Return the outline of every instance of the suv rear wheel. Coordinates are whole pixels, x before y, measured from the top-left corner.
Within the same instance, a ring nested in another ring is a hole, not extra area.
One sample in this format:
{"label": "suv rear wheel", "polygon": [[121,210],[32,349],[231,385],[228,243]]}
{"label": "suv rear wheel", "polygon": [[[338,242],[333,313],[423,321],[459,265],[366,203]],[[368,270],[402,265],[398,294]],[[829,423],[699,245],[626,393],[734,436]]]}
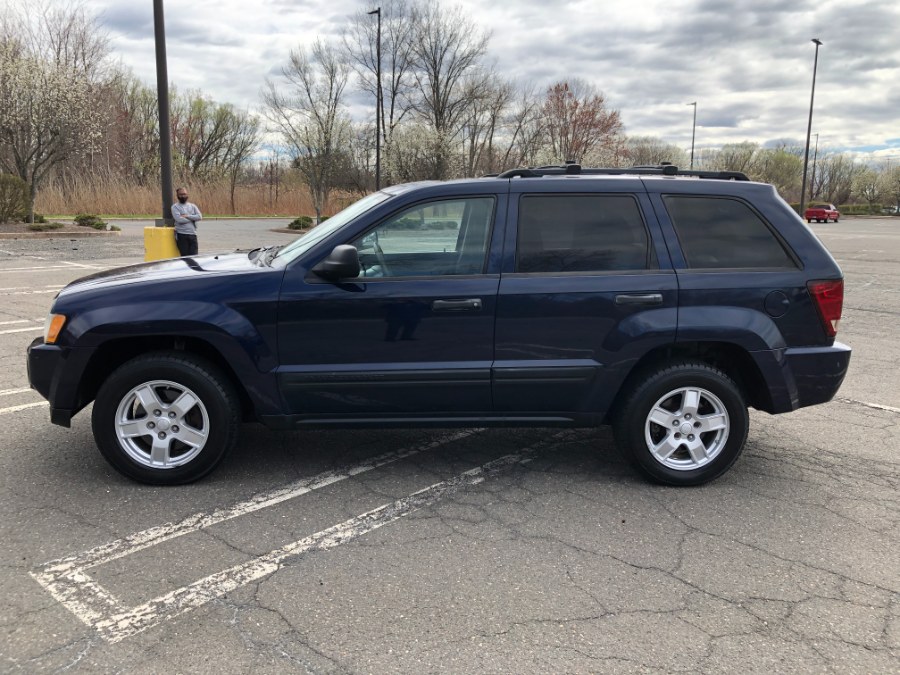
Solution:
{"label": "suv rear wheel", "polygon": [[101,387],[93,407],[92,426],[96,442],[103,456],[123,475],[149,484],[181,484],[197,480],[211,471],[236,442],[240,419],[238,399],[230,382],[216,367],[202,359],[182,353],[164,352],[135,358],[114,371]]}
{"label": "suv rear wheel", "polygon": [[657,481],[672,485],[698,485],[717,478],[735,462],[743,449],[747,437],[749,422],[747,407],[740,390],[731,378],[718,369],[701,362],[684,362],[667,366],[651,372],[631,386],[614,423],[617,442],[629,460],[646,475]]}

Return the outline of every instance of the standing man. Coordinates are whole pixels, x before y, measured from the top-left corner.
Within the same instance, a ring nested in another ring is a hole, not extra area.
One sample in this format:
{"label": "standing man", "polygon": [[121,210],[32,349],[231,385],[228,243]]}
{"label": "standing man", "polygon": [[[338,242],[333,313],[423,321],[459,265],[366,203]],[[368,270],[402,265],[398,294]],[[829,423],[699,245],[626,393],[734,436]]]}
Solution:
{"label": "standing man", "polygon": [[198,254],[198,243],[196,223],[202,219],[202,214],[196,205],[188,201],[188,193],[185,188],[181,187],[176,190],[177,202],[171,208],[172,215],[175,222],[175,230],[176,244],[181,256],[189,256]]}

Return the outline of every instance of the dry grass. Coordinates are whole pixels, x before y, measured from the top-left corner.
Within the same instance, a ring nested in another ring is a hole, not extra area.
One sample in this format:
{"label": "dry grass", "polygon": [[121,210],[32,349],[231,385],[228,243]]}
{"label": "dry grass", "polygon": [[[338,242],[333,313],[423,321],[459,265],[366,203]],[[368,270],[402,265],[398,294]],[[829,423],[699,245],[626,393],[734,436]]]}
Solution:
{"label": "dry grass", "polygon": [[[65,185],[46,185],[38,194],[35,210],[40,213],[59,215],[74,215],[80,213],[100,214],[110,216],[153,216],[161,210],[159,186],[130,184],[118,179],[96,180],[76,179]],[[191,199],[206,216],[275,216],[296,217],[300,215],[314,215],[314,209],[305,186],[297,184],[281,184],[276,202],[274,191],[265,184],[238,186],[235,193],[235,213],[231,208],[229,185],[225,182],[187,184]],[[332,214],[356,198],[334,196],[325,213]]]}

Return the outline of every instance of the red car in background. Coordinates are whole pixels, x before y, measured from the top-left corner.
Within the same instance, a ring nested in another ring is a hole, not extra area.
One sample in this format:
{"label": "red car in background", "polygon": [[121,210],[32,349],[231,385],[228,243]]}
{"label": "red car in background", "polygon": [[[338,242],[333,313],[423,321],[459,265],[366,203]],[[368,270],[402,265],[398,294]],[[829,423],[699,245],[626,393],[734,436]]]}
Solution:
{"label": "red car in background", "polygon": [[833,204],[814,204],[805,210],[804,217],[810,224],[814,219],[817,222],[829,222],[830,219],[837,223],[841,214]]}

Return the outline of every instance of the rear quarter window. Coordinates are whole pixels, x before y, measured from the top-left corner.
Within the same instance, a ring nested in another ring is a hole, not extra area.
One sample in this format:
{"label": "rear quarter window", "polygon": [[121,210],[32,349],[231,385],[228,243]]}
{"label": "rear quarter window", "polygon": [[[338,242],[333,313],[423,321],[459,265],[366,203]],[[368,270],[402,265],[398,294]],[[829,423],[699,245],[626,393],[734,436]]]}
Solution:
{"label": "rear quarter window", "polygon": [[742,269],[797,268],[795,262],[769,224],[744,202],[734,198],[669,195],[664,200],[689,268],[696,269],[711,269],[734,268]]}
{"label": "rear quarter window", "polygon": [[545,194],[524,196],[521,200],[519,212],[516,271],[522,273],[610,272],[615,271],[641,270],[658,267],[637,201],[631,195]]}

